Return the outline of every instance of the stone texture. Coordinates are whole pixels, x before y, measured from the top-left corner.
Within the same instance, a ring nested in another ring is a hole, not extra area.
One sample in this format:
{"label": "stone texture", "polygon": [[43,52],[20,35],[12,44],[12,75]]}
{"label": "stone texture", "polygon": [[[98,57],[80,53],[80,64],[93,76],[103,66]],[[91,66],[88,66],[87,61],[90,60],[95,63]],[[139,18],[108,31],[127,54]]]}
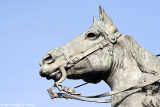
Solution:
{"label": "stone texture", "polygon": [[[93,23],[89,29],[76,37],[72,40],[66,44],[60,47],[51,50],[44,56],[40,62],[41,69],[40,71],[40,75],[48,79],[52,79],[58,82],[63,76],[62,72],[58,71],[61,66],[64,66],[67,74],[66,75],[68,79],[81,79],[89,83],[97,83],[102,80],[106,82],[110,87],[112,91],[121,90],[138,84],[155,78],[155,76],[159,76],[160,68],[160,60],[154,55],[149,52],[143,48],[130,36],[126,35],[126,36],[122,35],[114,25],[112,21],[106,14],[102,7],[100,5],[100,11],[99,13],[100,21],[97,21],[96,17],[93,17]],[[153,84],[145,87],[141,89],[132,90],[123,92],[112,96],[112,107],[160,107],[159,81]],[[104,40],[108,42],[108,43],[105,47],[89,54],[82,59],[77,61],[75,56],[79,55],[81,57],[82,53]]]}

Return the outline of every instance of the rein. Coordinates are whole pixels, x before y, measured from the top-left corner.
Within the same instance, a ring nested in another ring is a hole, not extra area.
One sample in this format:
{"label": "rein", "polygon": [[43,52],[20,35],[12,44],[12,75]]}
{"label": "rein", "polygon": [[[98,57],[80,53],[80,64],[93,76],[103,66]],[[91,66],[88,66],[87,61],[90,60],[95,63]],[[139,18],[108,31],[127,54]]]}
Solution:
{"label": "rein", "polygon": [[[91,54],[100,49],[102,49],[106,46],[110,44],[110,41],[109,43],[106,39],[104,40],[103,40],[99,43],[86,50],[81,52],[81,53],[70,58],[69,55],[71,54],[67,53],[62,52],[67,61],[59,67],[59,70],[54,73],[56,74],[61,72],[62,74],[62,76],[60,80],[56,82],[55,82],[54,86],[50,88],[47,90],[51,98],[51,99],[58,98],[74,99],[77,100],[89,102],[104,103],[110,103],[111,101],[111,99],[97,100],[89,100],[80,98],[78,97],[89,98],[100,98],[110,96],[127,91],[143,88],[144,87],[160,80],[159,76],[154,78],[156,79],[145,82],[139,84],[122,90],[116,91],[112,91],[96,95],[92,96],[82,96],[81,93],[77,92],[74,90],[68,87],[61,85],[61,84],[67,77],[67,73],[65,69],[65,67],[71,67],[79,61]],[[60,92],[62,91],[66,93],[55,93],[51,91],[57,88]],[[158,54],[157,56],[159,56]]]}
{"label": "rein", "polygon": [[[100,98],[114,95],[120,93],[127,91],[135,90],[136,89],[140,89],[146,86],[154,83],[155,82],[159,81],[160,79],[159,77],[157,77],[153,80],[152,80],[145,82],[142,83],[134,86],[132,87],[127,88],[122,90],[116,91],[112,91],[96,95],[92,96],[82,96],[81,94],[70,88],[62,85],[60,84],[58,84],[58,87],[57,87],[56,82],[54,86],[49,89],[48,90],[49,96],[50,94],[51,99],[58,98],[74,99],[77,100],[89,102],[104,103],[110,103],[111,101],[111,99],[97,100],[88,100],[80,98],[78,97],[89,98]],[[61,89],[58,91],[63,91],[67,93],[53,93],[52,90],[56,88],[60,89],[59,88],[59,86],[61,86]]]}

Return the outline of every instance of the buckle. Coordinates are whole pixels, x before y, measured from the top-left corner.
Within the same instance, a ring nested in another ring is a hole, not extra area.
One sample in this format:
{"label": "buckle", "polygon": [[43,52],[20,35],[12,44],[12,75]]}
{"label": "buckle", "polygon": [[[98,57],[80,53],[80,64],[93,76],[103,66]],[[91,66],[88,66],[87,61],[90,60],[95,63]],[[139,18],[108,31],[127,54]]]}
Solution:
{"label": "buckle", "polygon": [[100,50],[101,49],[104,47],[102,43],[100,43],[99,46]]}

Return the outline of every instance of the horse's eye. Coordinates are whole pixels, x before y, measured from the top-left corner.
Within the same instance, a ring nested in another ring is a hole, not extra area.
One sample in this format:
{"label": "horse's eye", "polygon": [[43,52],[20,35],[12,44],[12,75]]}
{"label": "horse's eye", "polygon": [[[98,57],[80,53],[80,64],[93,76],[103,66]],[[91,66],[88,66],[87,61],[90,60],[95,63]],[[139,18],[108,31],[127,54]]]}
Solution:
{"label": "horse's eye", "polygon": [[93,33],[90,33],[87,35],[87,39],[94,40],[98,38],[98,36]]}
{"label": "horse's eye", "polygon": [[49,64],[53,62],[54,61],[51,55],[49,54],[47,54],[44,58],[44,62]]}

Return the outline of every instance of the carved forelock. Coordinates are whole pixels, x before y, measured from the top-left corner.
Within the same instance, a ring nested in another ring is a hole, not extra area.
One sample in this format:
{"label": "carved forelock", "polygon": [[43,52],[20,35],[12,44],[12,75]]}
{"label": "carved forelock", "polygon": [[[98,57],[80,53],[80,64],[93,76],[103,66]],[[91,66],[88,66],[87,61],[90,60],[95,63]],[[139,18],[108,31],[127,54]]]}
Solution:
{"label": "carved forelock", "polygon": [[[99,6],[99,16],[101,21],[105,23],[104,30],[110,29],[111,31],[112,28],[116,28],[117,29],[114,25],[112,21],[109,17],[105,12],[103,8],[101,7],[103,6]],[[116,43],[117,40],[121,34],[121,33],[117,31],[118,32],[113,33],[115,32],[113,31],[109,33],[112,33],[107,36],[109,37],[107,37],[110,42],[115,43]]]}
{"label": "carved forelock", "polygon": [[106,40],[110,42],[110,44],[108,50],[111,56],[113,53],[113,46],[117,41],[117,40],[121,35],[120,31],[119,33],[118,31],[114,33],[114,29],[112,33],[111,31],[110,34],[107,34],[106,30],[109,29],[117,28],[113,25],[113,24],[112,20],[107,15],[102,7],[103,6],[99,6],[99,17],[101,21],[99,23],[97,20],[95,16],[93,16],[93,24],[86,33],[88,33],[86,34],[90,33],[94,32],[92,33],[103,35]]}

